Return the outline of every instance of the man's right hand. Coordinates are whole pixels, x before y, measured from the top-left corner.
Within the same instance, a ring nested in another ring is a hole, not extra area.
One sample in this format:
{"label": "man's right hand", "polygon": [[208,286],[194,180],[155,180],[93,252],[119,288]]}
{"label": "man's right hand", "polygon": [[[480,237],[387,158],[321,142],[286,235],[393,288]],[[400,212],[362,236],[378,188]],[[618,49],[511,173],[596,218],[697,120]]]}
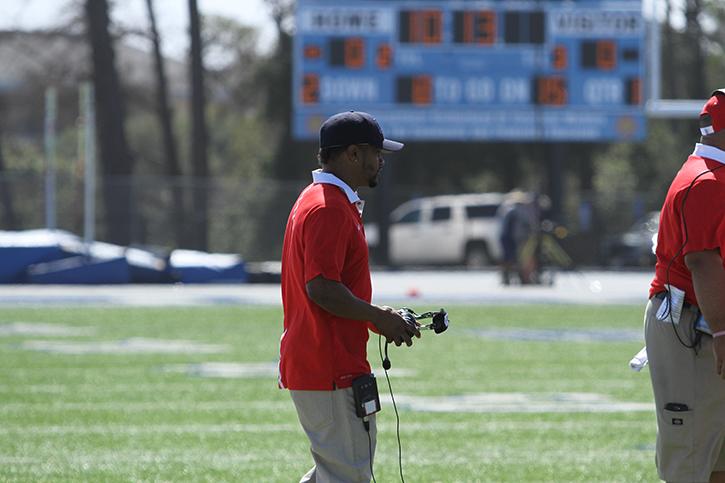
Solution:
{"label": "man's right hand", "polygon": [[419,324],[407,321],[391,307],[379,307],[375,319],[371,321],[388,342],[399,346],[404,342],[408,347],[413,344],[412,336],[420,338]]}

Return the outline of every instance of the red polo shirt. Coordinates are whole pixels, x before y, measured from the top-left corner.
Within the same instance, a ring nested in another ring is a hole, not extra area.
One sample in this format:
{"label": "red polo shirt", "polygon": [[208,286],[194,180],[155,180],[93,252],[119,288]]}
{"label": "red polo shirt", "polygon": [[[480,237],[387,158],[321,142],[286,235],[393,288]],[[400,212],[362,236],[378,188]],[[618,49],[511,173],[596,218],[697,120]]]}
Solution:
{"label": "red polo shirt", "polygon": [[[659,292],[664,291],[669,278],[670,284],[685,291],[686,302],[697,305],[691,274],[684,263],[684,257],[687,253],[710,250],[719,250],[725,269],[725,151],[707,145],[697,144],[694,152],[687,160],[675,177],[666,196],[661,213],[657,239],[655,276],[651,284],[650,297]],[[687,196],[683,213],[683,198]],[[683,221],[683,214],[686,227],[686,239]],[[715,172],[705,172],[714,168]],[[667,268],[670,264],[669,275]]]}
{"label": "red polo shirt", "polygon": [[371,372],[366,353],[368,334],[367,322],[342,318],[327,312],[309,298],[306,291],[306,283],[318,276],[343,283],[357,298],[370,302],[372,293],[367,246],[360,213],[356,204],[357,195],[339,179],[329,174],[317,172],[313,173],[315,181],[301,193],[288,218],[283,247],[281,285],[284,314],[284,332],[281,339],[280,358],[280,387],[296,390],[328,390],[349,387],[355,377]]}

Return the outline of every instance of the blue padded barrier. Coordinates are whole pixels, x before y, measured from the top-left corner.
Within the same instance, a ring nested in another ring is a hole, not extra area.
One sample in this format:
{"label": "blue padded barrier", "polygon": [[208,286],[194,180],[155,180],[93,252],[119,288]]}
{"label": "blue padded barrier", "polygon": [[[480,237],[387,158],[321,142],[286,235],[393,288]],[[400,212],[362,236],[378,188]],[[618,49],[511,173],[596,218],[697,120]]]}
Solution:
{"label": "blue padded barrier", "polygon": [[240,256],[232,254],[213,254],[189,250],[174,250],[170,256],[171,272],[183,283],[239,283],[248,281],[248,274]]}
{"label": "blue padded barrier", "polygon": [[26,273],[27,266],[37,263],[47,262],[61,259],[72,255],[58,246],[38,246],[36,247],[0,247],[0,283],[6,284],[23,283],[27,282]]}
{"label": "blue padded barrier", "polygon": [[36,264],[28,267],[28,282],[39,284],[125,284],[130,282],[130,272],[128,263],[125,258],[105,259],[94,259],[83,256],[77,256],[51,262]]}

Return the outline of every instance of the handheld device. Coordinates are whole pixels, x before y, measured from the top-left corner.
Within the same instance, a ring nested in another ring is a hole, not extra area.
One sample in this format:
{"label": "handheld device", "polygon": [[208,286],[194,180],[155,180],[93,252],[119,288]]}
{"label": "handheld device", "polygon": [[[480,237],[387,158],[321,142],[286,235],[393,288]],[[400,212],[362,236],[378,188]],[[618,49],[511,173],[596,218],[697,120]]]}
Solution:
{"label": "handheld device", "polygon": [[418,320],[428,318],[432,318],[432,322],[429,324],[420,326],[418,330],[433,330],[437,335],[447,330],[449,323],[448,313],[442,308],[436,312],[426,312],[422,314],[418,314],[410,308],[404,307],[398,310],[399,314],[408,321],[414,323]]}
{"label": "handheld device", "polygon": [[[422,314],[418,314],[408,307],[404,307],[396,311],[407,321],[412,324],[417,324],[417,321],[426,318],[432,318],[432,323],[425,325],[421,325],[417,328],[420,330],[433,330],[437,335],[447,330],[449,326],[449,320],[447,312],[442,308],[436,312],[426,312]],[[391,368],[391,363],[388,354],[388,348],[389,342],[386,341],[385,348],[385,355],[383,359],[381,351],[381,355],[383,368],[387,371]]]}

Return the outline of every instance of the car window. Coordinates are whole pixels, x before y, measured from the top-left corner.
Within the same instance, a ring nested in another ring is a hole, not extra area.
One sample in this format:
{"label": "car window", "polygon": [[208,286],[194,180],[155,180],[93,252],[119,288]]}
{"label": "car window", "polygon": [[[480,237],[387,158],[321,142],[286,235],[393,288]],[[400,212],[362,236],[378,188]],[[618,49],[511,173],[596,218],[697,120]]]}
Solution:
{"label": "car window", "polygon": [[466,206],[466,214],[467,218],[471,219],[482,218],[490,218],[495,216],[499,207],[499,204],[486,204],[484,205],[472,205]]}
{"label": "car window", "polygon": [[432,216],[432,221],[443,221],[451,219],[451,207],[437,207],[433,209]]}
{"label": "car window", "polygon": [[397,222],[398,223],[415,223],[420,221],[420,211],[419,209],[415,209],[403,215]]}

